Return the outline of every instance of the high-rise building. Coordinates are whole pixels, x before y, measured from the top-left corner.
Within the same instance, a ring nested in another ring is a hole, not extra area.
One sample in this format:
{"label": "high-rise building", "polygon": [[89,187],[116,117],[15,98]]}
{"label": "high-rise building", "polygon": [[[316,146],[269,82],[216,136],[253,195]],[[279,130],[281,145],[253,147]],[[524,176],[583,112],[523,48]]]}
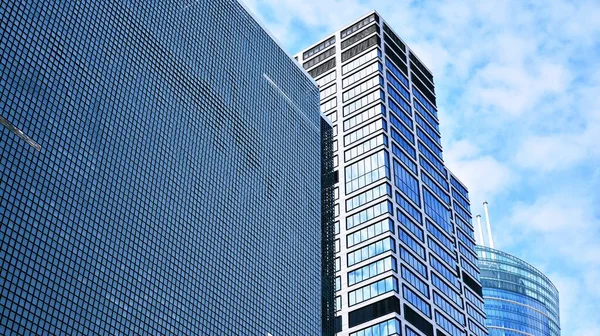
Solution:
{"label": "high-rise building", "polygon": [[433,76],[429,70],[377,13],[372,12],[302,51],[295,58],[315,79],[320,88],[321,112],[327,115],[333,124],[334,142],[334,167],[340,180],[335,186],[336,311],[335,327],[339,336],[434,335],[487,335],[471,215],[467,188],[446,168],[443,160]]}
{"label": "high-rise building", "polygon": [[0,5],[0,247],[0,334],[213,335],[320,335],[323,291],[330,283],[321,275],[329,272],[321,269],[322,245],[321,208],[321,127],[326,131],[329,125],[320,121],[318,90],[312,79],[283,51],[236,0],[169,1],[3,1]]}
{"label": "high-rise building", "polygon": [[521,335],[546,336],[560,336],[559,293],[550,280],[541,272],[529,264],[518,258],[507,253],[486,246],[477,246],[484,300],[484,308],[487,316],[486,323],[490,336]]}

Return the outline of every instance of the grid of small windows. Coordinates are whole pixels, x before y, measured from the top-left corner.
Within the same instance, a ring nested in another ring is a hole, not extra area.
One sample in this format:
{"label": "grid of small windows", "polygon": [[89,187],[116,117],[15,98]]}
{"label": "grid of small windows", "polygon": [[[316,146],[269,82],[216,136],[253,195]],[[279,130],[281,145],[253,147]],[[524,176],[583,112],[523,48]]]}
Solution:
{"label": "grid of small windows", "polygon": [[344,75],[360,67],[370,61],[374,59],[380,59],[381,57],[381,52],[378,48],[374,48],[373,50],[342,66],[342,75]]}
{"label": "grid of small windows", "polygon": [[416,159],[416,152],[415,150],[405,138],[400,135],[393,127],[390,131],[390,132],[392,139],[396,141],[400,146],[403,149],[413,158]]}
{"label": "grid of small windows", "polygon": [[342,101],[345,102],[377,86],[383,86],[383,79],[380,75],[372,78],[361,83],[361,84],[354,87],[343,92]]}
{"label": "grid of small windows", "polygon": [[[173,1],[8,1],[2,3],[0,33],[2,68],[0,104],[2,114],[43,146],[39,153],[0,125],[0,260],[2,264],[0,310],[2,335],[67,335],[266,335],[321,335],[321,247],[320,130],[317,87],[235,0],[217,0],[182,3]],[[289,264],[299,271],[290,282]],[[288,239],[280,232],[295,232],[294,239]],[[302,297],[289,296],[302,288]],[[291,170],[295,174],[272,174]]]}
{"label": "grid of small windows", "polygon": [[364,38],[374,33],[379,33],[379,26],[375,23],[370,26],[364,29],[352,36],[347,39],[343,40],[341,43],[341,49],[344,50],[349,47],[353,45]]}
{"label": "grid of small windows", "polygon": [[346,226],[348,230],[352,228],[363,224],[377,217],[387,213],[393,214],[393,210],[392,203],[388,201],[384,201],[373,206],[367,208],[353,215],[346,217]]}
{"label": "grid of small windows", "polygon": [[417,173],[417,165],[410,159],[408,155],[406,155],[404,151],[402,151],[394,142],[392,145],[392,152],[395,156],[396,157],[400,159],[402,163],[408,167],[416,176]]}
{"label": "grid of small windows", "polygon": [[344,145],[347,146],[356,142],[376,132],[381,131],[384,126],[385,128],[386,122],[382,119],[378,119],[356,130],[351,133],[344,136]]}
{"label": "grid of small windows", "polygon": [[427,278],[427,269],[426,265],[410,254],[404,247],[400,247],[400,256],[403,261],[404,261],[416,271],[424,277]]}
{"label": "grid of small windows", "polygon": [[345,37],[350,35],[364,27],[372,22],[379,22],[379,17],[375,14],[373,14],[368,17],[354,24],[348,28],[344,29],[341,33],[341,38],[345,38]]}
{"label": "grid of small windows", "polygon": [[335,54],[335,48],[333,47],[313,58],[309,60],[303,64],[304,69],[308,69],[319,63],[332,56]]}
{"label": "grid of small windows", "polygon": [[399,190],[418,206],[421,204],[419,192],[419,184],[417,178],[412,175],[408,170],[401,165],[395,160],[393,160],[394,183]]}
{"label": "grid of small windows", "polygon": [[349,115],[354,112],[369,104],[378,100],[385,101],[385,96],[383,90],[378,90],[369,94],[358,99],[347,105],[343,109],[343,115],[345,116]]}
{"label": "grid of small windows", "polygon": [[346,201],[346,211],[350,211],[374,200],[386,194],[391,197],[391,188],[389,184],[385,183],[380,185],[359,194],[347,200]]}
{"label": "grid of small windows", "polygon": [[419,256],[424,260],[425,260],[425,249],[414,239],[407,233],[402,229],[399,231],[400,241],[409,247],[413,252]]}
{"label": "grid of small windows", "polygon": [[[441,278],[434,273],[432,273],[431,276],[431,281],[432,285],[438,289],[460,307],[463,307],[463,301],[460,295],[443,281]],[[480,308],[483,309],[483,306]]]}
{"label": "grid of small windows", "polygon": [[435,319],[438,325],[442,327],[445,330],[451,334],[449,335],[458,336],[466,336],[466,333],[461,329],[457,327],[449,320],[436,310],[435,315]]}
{"label": "grid of small windows", "polygon": [[422,229],[418,226],[401,211],[397,211],[397,218],[400,223],[419,239],[419,240],[424,241],[424,234]]}
{"label": "grid of small windows", "polygon": [[403,279],[405,279],[409,283],[422,294],[426,297],[429,298],[429,289],[428,285],[411,271],[403,265],[401,267],[401,275]]}
{"label": "grid of small windows", "polygon": [[465,315],[460,312],[460,311],[447,301],[440,295],[437,292],[433,291],[433,298],[435,305],[442,309],[445,312],[452,317],[455,321],[464,326],[465,324]]}

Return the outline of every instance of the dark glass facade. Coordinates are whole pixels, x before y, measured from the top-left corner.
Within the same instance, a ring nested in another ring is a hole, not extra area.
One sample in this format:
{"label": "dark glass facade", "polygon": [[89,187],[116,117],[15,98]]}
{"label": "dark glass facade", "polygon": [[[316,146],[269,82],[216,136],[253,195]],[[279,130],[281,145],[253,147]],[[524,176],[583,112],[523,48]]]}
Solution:
{"label": "dark glass facade", "polygon": [[519,336],[523,335],[546,336],[560,336],[559,294],[556,288],[548,278],[538,270],[524,261],[509,254],[487,247],[477,246],[485,304],[484,308],[487,316],[486,323],[491,336]]}
{"label": "dark glass facade", "polygon": [[38,1],[1,1],[0,6],[0,113],[4,120],[0,128],[0,334],[72,334],[283,335],[319,335],[322,330],[322,282],[321,171],[321,124],[317,87],[235,0],[169,1]]}

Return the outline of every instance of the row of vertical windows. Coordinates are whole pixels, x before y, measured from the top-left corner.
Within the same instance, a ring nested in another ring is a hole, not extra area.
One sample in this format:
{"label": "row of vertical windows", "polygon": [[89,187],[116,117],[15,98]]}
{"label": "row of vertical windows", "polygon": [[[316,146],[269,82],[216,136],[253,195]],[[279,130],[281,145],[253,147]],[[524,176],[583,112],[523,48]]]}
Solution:
{"label": "row of vertical windows", "polygon": [[415,118],[417,122],[417,124],[421,126],[430,137],[434,140],[437,145],[441,146],[441,140],[440,135],[438,135],[430,125],[417,113],[416,115],[415,113]]}
{"label": "row of vertical windows", "polygon": [[404,261],[416,271],[424,277],[427,278],[427,272],[426,265],[420,261],[411,254],[404,247],[400,247],[400,256],[403,261]]}
{"label": "row of vertical windows", "polygon": [[387,194],[391,197],[391,185],[385,183],[378,186],[361,193],[347,200],[346,201],[346,209],[348,212],[361,206],[364,204],[368,203],[375,199]]}
{"label": "row of vertical windows", "polygon": [[469,321],[469,330],[473,332],[476,336],[488,336],[488,335],[485,330],[480,327],[471,321]]}
{"label": "row of vertical windows", "polygon": [[412,113],[409,105],[403,100],[399,100],[397,103],[396,101],[392,99],[388,99],[388,106],[389,104],[391,110],[401,117],[404,122],[412,129],[413,125],[411,117]]}
{"label": "row of vertical windows", "polygon": [[[372,22],[379,22],[379,17],[375,14],[373,14],[368,17],[354,24],[348,28],[344,29],[341,33],[341,37],[342,39],[350,35]],[[360,336],[362,335],[357,335]]]}
{"label": "row of vertical windows", "polygon": [[383,134],[381,134],[364,142],[350,149],[345,151],[344,156],[345,154],[345,161],[347,162],[363,154],[364,153],[369,151],[381,145],[388,145],[387,137]]}
{"label": "row of vertical windows", "polygon": [[467,314],[483,325],[485,325],[485,316],[475,309],[468,304],[467,305]]}
{"label": "row of vertical windows", "polygon": [[[398,93],[396,90],[394,90],[391,86],[387,86],[387,91],[390,97],[394,99],[396,102],[402,106],[406,106],[408,105],[404,100]],[[410,109],[407,110],[410,111]]]}
{"label": "row of vertical windows", "polygon": [[402,83],[407,87],[409,87],[409,81],[407,77],[403,74],[400,71],[390,60],[386,58],[385,60],[386,64],[386,67],[398,78],[399,78]]}
{"label": "row of vertical windows", "polygon": [[350,247],[356,245],[386,232],[394,233],[394,225],[392,220],[387,218],[382,220],[353,233],[347,235],[347,246]]}
{"label": "row of vertical windows", "polygon": [[469,202],[459,193],[453,187],[452,191],[452,195],[455,201],[459,202],[462,206],[470,212],[471,212],[471,210]]}
{"label": "row of vertical windows", "polygon": [[386,77],[388,81],[396,91],[397,91],[407,100],[405,101],[410,101],[410,94],[406,88],[388,71],[387,73],[386,71]]}
{"label": "row of vertical windows", "polygon": [[474,251],[475,249],[476,244],[464,234],[461,230],[457,230],[457,235],[460,241],[464,243],[471,251]]}
{"label": "row of vertical windows", "polygon": [[395,241],[391,238],[385,238],[381,240],[376,242],[375,242],[360,249],[347,254],[348,262],[348,267],[388,251],[392,251],[395,252]]}
{"label": "row of vertical windows", "polygon": [[[452,251],[454,251],[454,245],[453,241],[443,234],[443,232],[439,230],[437,226],[427,219],[426,220],[426,224],[427,230],[445,246]],[[452,232],[449,233],[452,234]]]}
{"label": "row of vertical windows", "polygon": [[370,35],[374,33],[379,33],[379,27],[376,23],[366,28],[345,40],[344,39],[341,43],[341,49],[343,50],[353,45],[359,41]]}
{"label": "row of vertical windows", "polygon": [[468,213],[463,209],[456,203],[455,204],[454,202],[453,207],[456,213],[471,224],[472,224],[472,219],[470,214]]}
{"label": "row of vertical windows", "polygon": [[398,281],[395,277],[391,276],[381,280],[348,293],[349,299],[349,306],[355,305],[370,299],[389,292],[393,291],[398,293]]}
{"label": "row of vertical windows", "polygon": [[405,244],[413,251],[418,255],[424,260],[425,260],[425,249],[415,240],[403,230],[400,230],[399,234],[400,238],[401,241]]}
{"label": "row of vertical windows", "polygon": [[468,199],[468,192],[466,188],[460,184],[457,179],[453,176],[451,176],[451,182],[454,187],[466,198],[464,199]]}
{"label": "row of vertical windows", "polygon": [[479,280],[479,274],[478,270],[467,262],[466,262],[464,258],[461,257],[461,264],[462,268],[474,278],[478,280]]}
{"label": "row of vertical windows", "polygon": [[484,304],[480,297],[479,297],[471,292],[471,291],[465,289],[464,293],[467,300],[472,303],[478,308],[481,310],[484,310]]}
{"label": "row of vertical windows", "polygon": [[322,104],[321,103],[320,110],[323,114],[324,113],[333,108],[337,106],[337,98],[334,98],[330,100]]}
{"label": "row of vertical windows", "polygon": [[306,69],[310,68],[317,64],[334,55],[335,53],[335,47],[333,47],[313,58],[303,63],[303,68]]}
{"label": "row of vertical windows", "polygon": [[438,133],[440,132],[439,127],[437,120],[432,117],[416,100],[413,100],[414,104],[413,104],[418,113],[433,126],[433,127]]}
{"label": "row of vertical windows", "polygon": [[350,48],[341,54],[341,59],[343,63],[349,60],[365,51],[374,46],[381,46],[381,39],[378,35],[374,35]]}
{"label": "row of vertical windows", "polygon": [[369,104],[378,100],[384,100],[385,98],[384,92],[381,90],[377,90],[343,107],[343,115],[346,116]]}
{"label": "row of vertical windows", "polygon": [[412,286],[429,299],[429,289],[428,285],[417,276],[409,270],[409,269],[402,265],[401,268],[401,272],[402,278],[409,282]]}
{"label": "row of vertical windows", "polygon": [[423,96],[418,90],[413,87],[412,90],[415,97],[427,110],[428,111],[437,119],[437,111]]}
{"label": "row of vertical windows", "polygon": [[382,119],[378,119],[360,128],[345,136],[344,137],[344,145],[347,146],[376,132],[383,129],[387,128],[387,123]]}
{"label": "row of vertical windows", "polygon": [[393,214],[393,207],[391,202],[387,201],[384,201],[373,206],[367,208],[353,215],[346,218],[347,230],[360,225],[383,214],[389,213]]}
{"label": "row of vertical windows", "polygon": [[447,172],[444,165],[441,160],[426,147],[423,143],[419,141],[418,146],[418,148],[421,154],[431,162],[439,171],[441,175],[446,176]]}
{"label": "row of vertical windows", "polygon": [[474,255],[472,251],[470,251],[465,247],[461,244],[459,244],[459,249],[460,253],[475,265],[478,265],[478,261],[476,257]]}
{"label": "row of vertical windows", "polygon": [[361,66],[372,60],[377,58],[381,58],[381,51],[377,48],[376,48],[371,51],[365,54],[354,60],[349,63],[342,66],[342,75],[344,75],[349,72],[360,67]]}
{"label": "row of vertical windows", "polygon": [[341,290],[341,276],[339,276],[335,278],[335,290],[336,292]]}
{"label": "row of vertical windows", "polygon": [[474,236],[474,229],[466,223],[463,219],[456,215],[454,216],[456,224],[473,239],[475,239]]}
{"label": "row of vertical windows", "polygon": [[426,185],[438,196],[449,206],[450,206],[450,196],[441,188],[428,176],[430,175],[424,174],[422,172],[421,177],[422,182]]}
{"label": "row of vertical windows", "polygon": [[429,304],[410,289],[403,285],[403,297],[410,303],[420,311],[424,313],[426,316],[431,317],[431,309]]}
{"label": "row of vertical windows", "polygon": [[392,99],[388,99],[389,104],[391,109],[397,117],[399,117],[408,127],[411,131],[413,127],[413,123],[410,114],[403,109],[399,108],[399,106]]}
{"label": "row of vertical windows", "polygon": [[320,100],[322,100],[337,92],[336,91],[337,85],[336,86],[335,84],[328,87],[321,91],[320,92]]}
{"label": "row of vertical windows", "polygon": [[410,143],[414,145],[415,143],[413,132],[402,123],[400,121],[395,115],[395,114],[391,113],[389,117],[390,117],[390,121],[394,127],[395,127],[408,139]]}
{"label": "row of vertical windows", "polygon": [[[413,124],[412,120],[410,116],[410,109],[407,103],[403,101],[402,100],[399,106],[393,99],[389,98],[388,99],[388,106],[389,104],[391,110],[407,125],[412,131]],[[401,105],[406,107],[400,108],[400,106]]]}
{"label": "row of vertical windows", "polygon": [[414,148],[402,137],[400,135],[396,130],[392,128],[391,131],[391,135],[394,140],[412,157],[416,159],[416,152]]}
{"label": "row of vertical windows", "polygon": [[369,90],[376,86],[383,86],[383,78],[380,76],[376,76],[348,90],[343,93],[343,103]]}
{"label": "row of vertical windows", "polygon": [[465,324],[465,315],[457,309],[436,292],[434,290],[433,297],[434,303],[455,320],[455,321],[464,326]]}
{"label": "row of vertical windows", "polygon": [[457,277],[455,273],[451,271],[439,261],[436,258],[433,257],[429,258],[430,264],[436,271],[437,271],[447,280],[453,285],[459,289],[460,289],[460,285],[458,281]]}
{"label": "row of vertical windows", "polygon": [[444,176],[444,175],[440,174],[429,162],[421,157],[419,161],[420,161],[422,168],[423,168],[432,176],[445,190],[449,190],[449,185]]}
{"label": "row of vertical windows", "polygon": [[436,156],[441,160],[443,160],[442,151],[420,128],[417,128],[417,134],[421,141],[423,141]]}
{"label": "row of vertical windows", "polygon": [[375,116],[381,115],[385,115],[385,107],[382,105],[376,105],[362,112],[357,114],[352,117],[345,120],[343,124],[344,128],[344,131],[351,129],[356,126],[370,119]]}
{"label": "row of vertical windows", "polygon": [[401,333],[400,321],[394,318],[387,321],[382,322],[375,325],[350,334],[350,336],[383,336],[400,335]]}
{"label": "row of vertical windows", "polygon": [[481,310],[484,310],[484,304],[480,297],[479,297],[471,292],[471,291],[465,289],[464,293],[467,300],[472,303],[478,308]]}
{"label": "row of vertical windows", "polygon": [[458,336],[466,336],[466,334],[464,331],[457,327],[440,313],[436,311],[435,314],[435,319],[438,325],[442,327],[445,330],[451,334],[449,335]]}
{"label": "row of vertical windows", "polygon": [[321,87],[335,80],[336,78],[336,71],[332,71],[332,72],[324,76],[317,80],[316,81],[317,86],[320,87]]}
{"label": "row of vertical windows", "polygon": [[374,277],[378,275],[386,272],[392,270],[397,272],[396,260],[391,256],[382,259],[365,266],[348,273],[348,287]]}
{"label": "row of vertical windows", "polygon": [[336,39],[335,36],[334,36],[314,47],[303,53],[303,59],[306,59],[317,53],[334,44]]}
{"label": "row of vertical windows", "polygon": [[419,187],[418,180],[407,170],[395,160],[392,160],[393,164],[394,182],[396,186],[399,190],[416,204],[420,207],[421,201],[420,203]]}
{"label": "row of vertical windows", "polygon": [[416,176],[417,174],[417,165],[394,143],[392,146],[392,151],[395,156],[400,159],[402,163],[406,165]]}
{"label": "row of vertical windows", "polygon": [[463,305],[463,301],[460,295],[457,293],[449,286],[438,276],[434,273],[432,273],[431,276],[431,280],[432,285],[438,289],[448,297],[459,306],[462,307]]}
{"label": "row of vertical windows", "polygon": [[406,333],[406,336],[421,336],[415,332],[407,326],[405,329]]}
{"label": "row of vertical windows", "polygon": [[423,189],[423,193],[424,205],[425,213],[435,222],[442,227],[445,231],[449,232],[453,232],[452,227],[450,210],[448,209],[428,191],[425,189]]}
{"label": "row of vertical windows", "polygon": [[359,81],[376,72],[382,72],[382,66],[380,62],[377,61],[372,64],[351,75],[347,77],[342,80],[342,87],[345,88]]}
{"label": "row of vertical windows", "polygon": [[321,75],[334,68],[335,68],[336,62],[336,58],[331,58],[331,59],[323,63],[308,71],[311,76],[311,77],[315,78]]}
{"label": "row of vertical windows", "polygon": [[388,160],[388,155],[386,151],[381,151],[372,155],[345,168],[346,182],[346,195],[386,176],[389,178],[390,174]]}
{"label": "row of vertical windows", "polygon": [[400,193],[396,192],[396,201],[399,206],[405,211],[415,220],[419,223],[422,223],[422,216],[420,211],[406,200],[403,196],[400,195]]}
{"label": "row of vertical windows", "polygon": [[337,121],[337,110],[334,110],[334,111],[326,115],[327,118],[333,123]]}
{"label": "row of vertical windows", "polygon": [[397,218],[400,223],[412,233],[419,239],[423,242],[424,242],[424,234],[422,229],[415,224],[401,211],[397,211]]}
{"label": "row of vertical windows", "polygon": [[456,268],[456,259],[450,254],[446,251],[438,244],[433,240],[431,239],[432,238],[428,239],[428,245],[431,250],[443,260],[452,268]]}

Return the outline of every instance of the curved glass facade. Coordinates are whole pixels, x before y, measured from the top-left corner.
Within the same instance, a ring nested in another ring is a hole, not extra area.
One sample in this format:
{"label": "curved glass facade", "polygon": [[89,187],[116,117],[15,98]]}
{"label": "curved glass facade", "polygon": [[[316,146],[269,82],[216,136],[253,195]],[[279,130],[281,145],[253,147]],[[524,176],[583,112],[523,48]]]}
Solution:
{"label": "curved glass facade", "polygon": [[488,247],[477,246],[476,250],[479,256],[480,278],[483,287],[484,307],[487,316],[486,323],[490,336],[528,335],[543,336],[560,336],[559,307],[559,297],[557,289],[545,275],[535,268],[522,260],[511,255]]}

